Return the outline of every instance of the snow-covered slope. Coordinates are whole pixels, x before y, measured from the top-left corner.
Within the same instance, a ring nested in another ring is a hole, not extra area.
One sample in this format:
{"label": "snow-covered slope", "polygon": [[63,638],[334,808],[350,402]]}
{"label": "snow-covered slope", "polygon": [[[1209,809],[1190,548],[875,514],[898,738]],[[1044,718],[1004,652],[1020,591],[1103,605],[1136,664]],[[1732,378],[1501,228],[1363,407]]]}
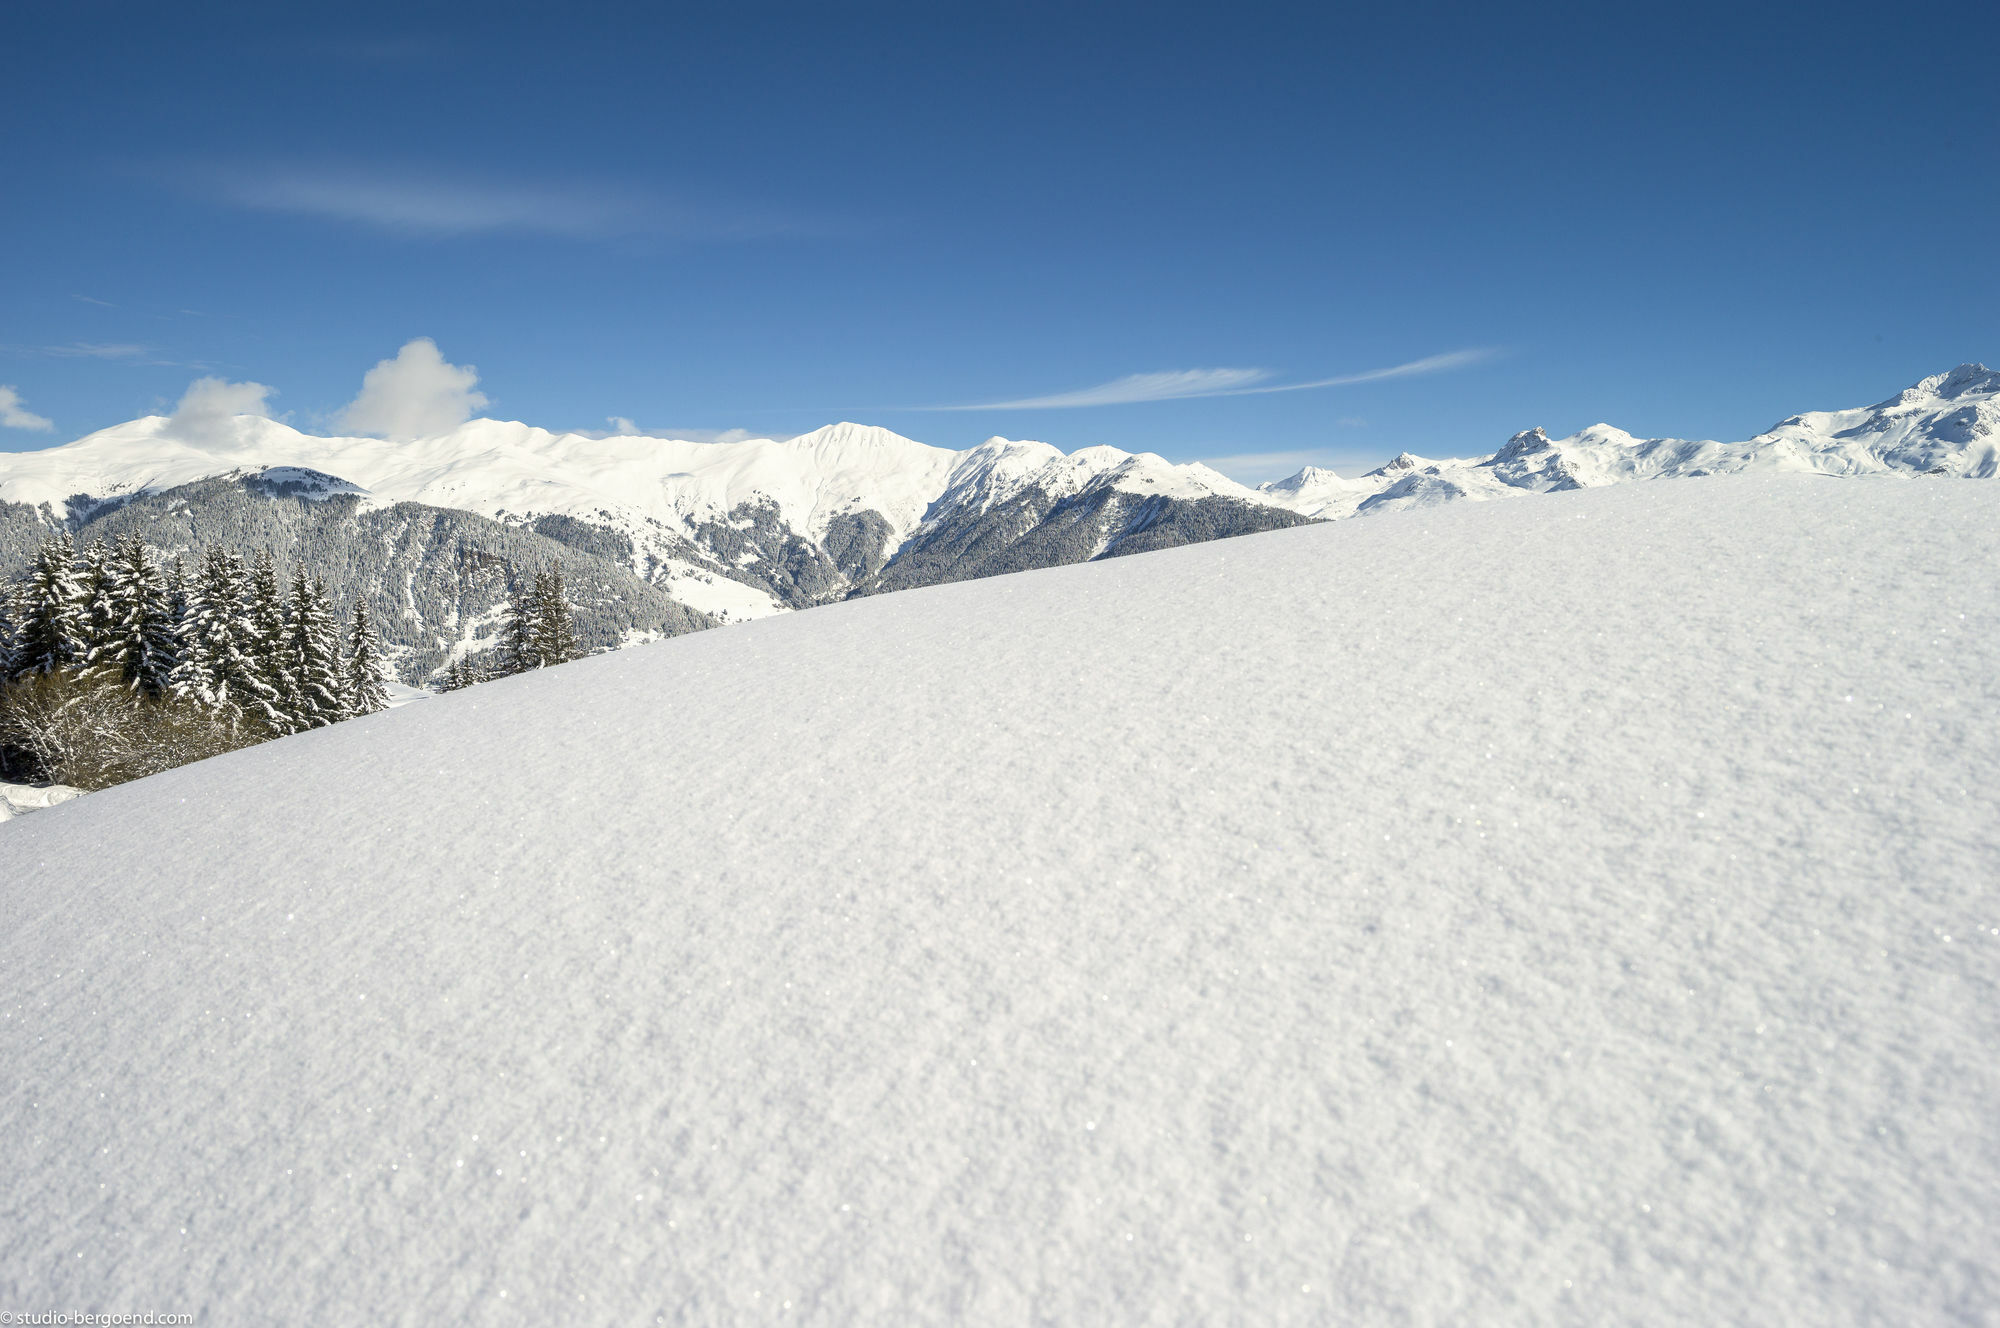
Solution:
{"label": "snow-covered slope", "polygon": [[2000,674],[2000,486],[1778,473],[1411,512],[859,601],[624,651],[241,752],[34,814],[0,833],[0,970],[16,977],[0,1032],[0,1302],[21,1308],[188,1310],[201,1322],[1715,1323],[1986,1323],[2000,1315],[2000,899]]}

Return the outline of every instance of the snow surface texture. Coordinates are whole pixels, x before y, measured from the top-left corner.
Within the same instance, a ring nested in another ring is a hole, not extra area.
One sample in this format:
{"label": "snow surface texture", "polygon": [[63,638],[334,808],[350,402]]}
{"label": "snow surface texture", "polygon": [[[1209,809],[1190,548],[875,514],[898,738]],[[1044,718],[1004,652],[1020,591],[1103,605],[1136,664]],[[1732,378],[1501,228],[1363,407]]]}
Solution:
{"label": "snow surface texture", "polygon": [[1999,487],[1931,479],[1833,480],[1782,473],[1616,488],[1325,525],[853,602],[623,651],[224,756],[34,814],[0,838],[0,963],[15,980],[0,1037],[0,1303],[19,1308],[190,1310],[200,1323],[434,1322],[1928,1324],[2000,1319],[2000,817]]}

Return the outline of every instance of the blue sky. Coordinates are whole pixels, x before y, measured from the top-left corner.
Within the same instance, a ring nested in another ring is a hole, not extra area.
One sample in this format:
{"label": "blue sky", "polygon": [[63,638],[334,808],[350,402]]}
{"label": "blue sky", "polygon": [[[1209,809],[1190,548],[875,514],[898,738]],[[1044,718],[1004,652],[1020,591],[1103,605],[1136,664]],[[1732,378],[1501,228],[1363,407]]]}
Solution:
{"label": "blue sky", "polygon": [[1601,419],[1643,434],[1743,438],[1795,410],[1864,404],[1966,359],[2000,360],[2000,98],[1992,7],[1522,6],[841,5],[141,5],[10,5],[0,23],[8,86],[0,104],[0,380],[17,394],[1,416],[51,428],[0,428],[0,448],[39,447],[172,404],[198,375],[271,385],[270,407],[304,429],[330,429],[372,366],[418,336],[477,373],[486,413],[556,428],[795,433],[834,419],[859,419],[952,447],[1000,434],[1230,461],[1239,477],[1269,478],[1307,459],[1348,467],[1408,449],[1433,455],[1485,451],[1530,424],[1565,433]]}

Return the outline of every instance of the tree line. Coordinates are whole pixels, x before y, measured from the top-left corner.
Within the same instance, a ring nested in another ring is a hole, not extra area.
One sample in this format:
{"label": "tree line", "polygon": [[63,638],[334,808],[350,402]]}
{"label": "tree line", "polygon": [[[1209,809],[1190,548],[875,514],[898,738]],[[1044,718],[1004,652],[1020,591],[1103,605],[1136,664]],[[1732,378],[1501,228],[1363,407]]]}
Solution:
{"label": "tree line", "polygon": [[443,691],[452,691],[496,678],[559,664],[580,658],[584,653],[569,603],[560,563],[537,569],[531,582],[516,589],[506,604],[497,646],[476,658],[460,653],[439,677],[438,688]]}
{"label": "tree line", "polygon": [[357,599],[344,634],[333,615],[323,581],[295,565],[286,592],[268,549],[249,560],[226,548],[210,547],[193,569],[179,556],[166,565],[136,533],[110,544],[98,539],[79,553],[66,534],[45,540],[24,578],[0,589],[0,775],[100,788],[242,746],[379,711],[387,706],[385,656],[364,601]]}
{"label": "tree line", "polygon": [[[179,555],[166,564],[138,534],[94,542],[79,552],[67,534],[46,539],[25,576],[0,588],[0,777],[100,788],[251,744],[328,725],[387,708],[386,659],[365,601],[357,597],[343,634],[321,578],[294,564],[286,589],[268,548],[247,561],[231,548],[210,546],[192,569]],[[583,651],[559,563],[514,581],[494,649],[455,659],[436,684],[446,691],[579,658]]]}

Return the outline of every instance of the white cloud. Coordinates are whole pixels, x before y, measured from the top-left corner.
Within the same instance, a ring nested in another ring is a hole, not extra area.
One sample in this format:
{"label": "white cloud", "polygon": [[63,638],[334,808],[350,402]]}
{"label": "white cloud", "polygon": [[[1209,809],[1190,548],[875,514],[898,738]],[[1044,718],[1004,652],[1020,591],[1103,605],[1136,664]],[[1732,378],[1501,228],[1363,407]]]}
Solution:
{"label": "white cloud", "polygon": [[203,377],[190,384],[171,416],[168,428],[173,435],[190,442],[212,443],[233,441],[236,419],[241,416],[268,417],[267,397],[276,389],[254,382],[233,383],[217,377]]}
{"label": "white cloud", "polygon": [[950,411],[1052,409],[1126,404],[1181,399],[1278,393],[1350,385],[1437,373],[1470,366],[1493,357],[1494,350],[1479,348],[1447,353],[1377,370],[1290,384],[1266,384],[1272,372],[1261,369],[1201,369],[1135,374],[1087,389],[1048,396],[1007,401],[915,409]]}
{"label": "white cloud", "polygon": [[353,433],[404,441],[449,432],[488,404],[488,397],[476,390],[478,376],[474,366],[449,364],[429,337],[419,337],[405,344],[394,359],[380,361],[365,375],[359,395],[337,416],[337,426]]}
{"label": "white cloud", "polygon": [[614,416],[608,416],[606,422],[610,425],[613,434],[619,436],[629,436],[638,435],[641,431],[635,422],[628,417]]}
{"label": "white cloud", "polygon": [[52,420],[28,411],[24,408],[18,390],[11,386],[0,386],[0,427],[37,431],[47,431],[54,428]]}

